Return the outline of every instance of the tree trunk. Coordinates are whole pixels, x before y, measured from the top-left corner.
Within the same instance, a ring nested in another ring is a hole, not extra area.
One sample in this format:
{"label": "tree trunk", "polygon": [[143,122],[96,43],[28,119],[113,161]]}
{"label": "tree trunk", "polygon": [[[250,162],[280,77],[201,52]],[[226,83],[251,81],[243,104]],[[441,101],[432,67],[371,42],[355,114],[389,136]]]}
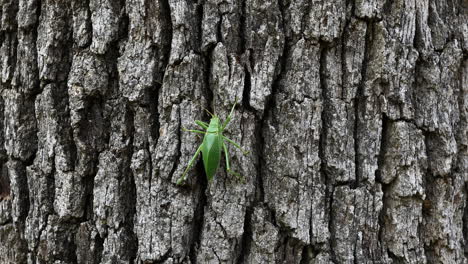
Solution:
{"label": "tree trunk", "polygon": [[[0,119],[0,263],[412,263],[468,263],[468,211],[467,207],[468,157],[468,2],[461,0],[226,0],[0,0]],[[225,172],[224,157],[212,183],[207,181],[200,157],[190,171],[185,186],[175,185],[203,138],[181,128],[195,128],[194,120],[210,121],[204,107],[225,119],[237,97],[238,103],[226,135],[251,152],[245,156],[232,145],[228,146],[232,169],[246,178],[244,182]]]}

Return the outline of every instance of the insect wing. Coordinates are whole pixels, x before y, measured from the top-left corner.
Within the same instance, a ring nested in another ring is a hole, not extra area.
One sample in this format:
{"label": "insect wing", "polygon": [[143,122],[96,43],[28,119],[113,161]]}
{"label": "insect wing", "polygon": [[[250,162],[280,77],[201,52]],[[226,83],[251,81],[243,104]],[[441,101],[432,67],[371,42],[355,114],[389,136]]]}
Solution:
{"label": "insect wing", "polygon": [[210,182],[213,178],[219,165],[221,156],[222,138],[217,134],[206,134],[204,138],[202,149],[202,153],[205,170],[208,180]]}

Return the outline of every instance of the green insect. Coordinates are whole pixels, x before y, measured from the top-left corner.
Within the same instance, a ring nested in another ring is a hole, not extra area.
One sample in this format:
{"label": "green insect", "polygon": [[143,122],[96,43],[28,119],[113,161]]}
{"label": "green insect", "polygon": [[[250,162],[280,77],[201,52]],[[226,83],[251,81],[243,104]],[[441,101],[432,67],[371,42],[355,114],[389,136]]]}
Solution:
{"label": "green insect", "polygon": [[198,148],[195,154],[190,161],[186,169],[177,182],[178,185],[185,181],[187,173],[190,168],[199,154],[202,152],[203,162],[208,181],[212,180],[219,166],[221,157],[221,152],[224,151],[226,163],[226,171],[240,178],[238,173],[231,171],[229,160],[228,151],[225,143],[228,142],[232,144],[246,155],[248,152],[242,149],[241,146],[223,135],[223,132],[229,123],[237,102],[237,98],[233,106],[230,113],[225,122],[221,124],[220,118],[208,111],[211,116],[210,124],[197,120],[194,122],[207,131],[193,130],[188,130],[184,128],[182,129],[185,131],[197,133],[205,135],[202,143]]}

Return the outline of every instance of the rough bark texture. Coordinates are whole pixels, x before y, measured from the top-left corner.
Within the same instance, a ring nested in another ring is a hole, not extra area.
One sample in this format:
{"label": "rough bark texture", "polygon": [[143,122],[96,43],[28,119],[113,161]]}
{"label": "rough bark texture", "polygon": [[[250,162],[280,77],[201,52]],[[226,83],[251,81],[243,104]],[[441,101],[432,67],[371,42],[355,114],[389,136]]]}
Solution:
{"label": "rough bark texture", "polygon": [[[0,263],[360,263],[468,263],[468,208],[468,2],[463,0],[59,0],[0,0]],[[236,97],[240,100],[226,134],[252,152],[247,156],[230,146],[232,168],[245,177],[245,184],[225,173],[223,162],[213,182],[207,183],[200,160],[189,173],[186,187],[175,185],[202,138],[182,131],[182,127],[192,128],[194,119],[209,120],[202,106],[225,118]]]}

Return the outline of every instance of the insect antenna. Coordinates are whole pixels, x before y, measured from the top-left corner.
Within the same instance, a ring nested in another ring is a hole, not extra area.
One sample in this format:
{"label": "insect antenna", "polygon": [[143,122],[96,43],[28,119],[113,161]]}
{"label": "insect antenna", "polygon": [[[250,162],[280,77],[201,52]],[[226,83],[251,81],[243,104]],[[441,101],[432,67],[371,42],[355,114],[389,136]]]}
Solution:
{"label": "insect antenna", "polygon": [[208,110],[206,108],[202,107],[209,115],[210,113],[211,118],[212,117],[216,116]]}
{"label": "insect antenna", "polygon": [[209,111],[209,110],[204,107],[199,103],[197,102],[198,105],[203,109],[212,117],[216,116],[215,115]]}

